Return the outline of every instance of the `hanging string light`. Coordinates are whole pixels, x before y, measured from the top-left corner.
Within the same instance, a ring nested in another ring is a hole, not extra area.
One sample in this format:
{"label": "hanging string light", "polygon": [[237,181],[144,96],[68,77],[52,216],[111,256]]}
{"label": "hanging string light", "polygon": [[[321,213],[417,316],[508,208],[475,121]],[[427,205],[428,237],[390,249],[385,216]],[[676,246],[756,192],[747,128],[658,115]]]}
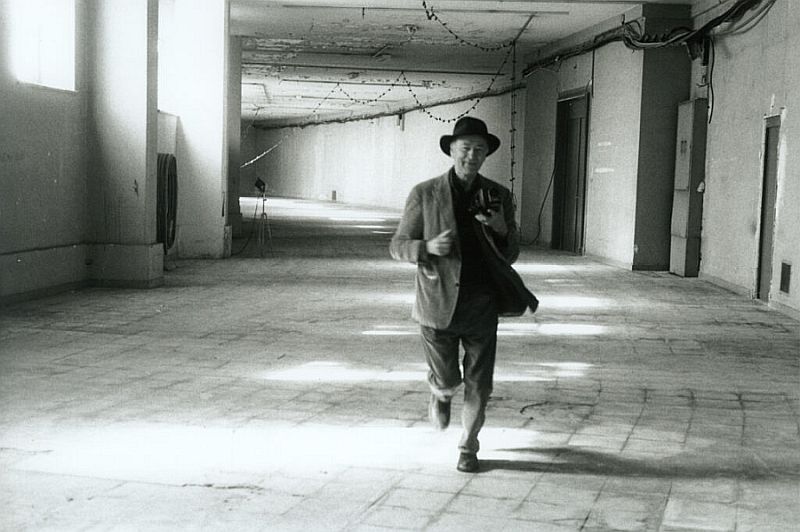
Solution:
{"label": "hanging string light", "polygon": [[396,87],[400,86],[400,81],[404,76],[404,71],[401,71],[395,80],[380,94],[374,98],[366,99],[361,99],[351,96],[341,85],[337,83],[337,87],[340,93],[350,100],[352,103],[361,104],[377,103]]}
{"label": "hanging string light", "polygon": [[481,100],[491,93],[496,81],[501,74],[511,55],[513,48],[509,50],[500,66],[492,78],[487,88],[475,99],[470,107],[461,113],[454,117],[448,118],[444,118],[433,114],[419,98],[412,88],[410,81],[403,74],[403,79],[405,82],[408,90],[419,107],[419,109],[432,119],[444,123],[449,123],[454,122],[466,116],[476,108],[480,104]]}
{"label": "hanging string light", "polygon": [[[368,104],[378,102],[398,86],[404,84],[420,110],[430,118],[439,122],[446,123],[455,122],[472,112],[481,102],[486,97],[492,93],[495,83],[501,75],[509,60],[512,59],[511,122],[511,180],[512,194],[515,178],[514,174],[515,156],[516,78],[516,46],[519,39],[535,15],[530,15],[523,26],[515,37],[509,41],[492,46],[487,46],[472,42],[463,38],[449,28],[446,22],[441,19],[432,7],[428,7],[427,0],[422,0],[423,7],[429,20],[435,20],[462,44],[474,47],[485,52],[495,52],[504,49],[508,49],[500,65],[487,86],[473,101],[469,108],[455,116],[450,118],[444,118],[436,115],[429,110],[428,106],[440,104],[425,104],[414,90],[411,81],[407,78],[405,71],[401,71],[396,78],[384,91],[374,98],[360,99],[351,95],[338,82],[316,106],[309,115],[309,118],[316,114],[319,109],[331,96],[334,92],[338,91],[354,104]],[[242,169],[253,164],[270,152],[283,142],[284,138],[275,145],[241,166]]]}
{"label": "hanging string light", "polygon": [[515,178],[515,167],[516,163],[515,156],[516,111],[517,100],[516,75],[517,69],[516,52],[517,48],[515,39],[515,43],[512,47],[512,66],[511,83],[510,106],[511,107],[510,120],[510,187],[512,198],[515,202],[514,190]]}
{"label": "hanging string light", "polygon": [[422,0],[423,9],[425,10],[428,20],[433,20],[437,22],[449,33],[457,40],[461,43],[481,50],[487,52],[492,52],[501,50],[507,48],[512,47],[517,39],[515,39],[495,45],[487,46],[476,43],[463,38],[449,28],[448,24],[440,18],[432,6],[430,8],[425,0]]}

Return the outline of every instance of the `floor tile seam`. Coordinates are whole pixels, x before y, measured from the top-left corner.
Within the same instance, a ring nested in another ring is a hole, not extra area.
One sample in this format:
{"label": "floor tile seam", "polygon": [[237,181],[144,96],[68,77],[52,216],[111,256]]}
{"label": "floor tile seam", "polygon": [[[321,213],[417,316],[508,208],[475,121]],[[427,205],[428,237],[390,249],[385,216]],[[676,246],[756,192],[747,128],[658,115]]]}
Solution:
{"label": "floor tile seam", "polygon": [[682,441],[683,445],[685,446],[688,440],[696,414],[697,403],[695,393],[693,389],[689,388],[686,390],[689,394],[689,407],[690,409],[689,418],[687,421]]}
{"label": "floor tile seam", "polygon": [[363,503],[358,505],[358,511],[353,513],[353,515],[349,517],[341,529],[341,530],[346,531],[352,530],[356,526],[363,523],[365,518],[367,518],[371,510],[376,507],[378,500],[385,497],[385,493],[368,503]]}
{"label": "floor tile seam", "polygon": [[641,419],[647,406],[648,400],[649,391],[647,387],[640,389],[643,393],[641,404],[641,408],[638,415],[631,428],[619,452],[624,452],[634,432],[638,426]]}
{"label": "floor tile seam", "polygon": [[[470,480],[466,482],[444,503],[439,511],[434,513],[432,517],[428,521],[424,527],[425,530],[436,524],[441,518],[443,516],[448,513],[447,509],[452,506],[453,502],[461,495],[464,494],[464,491],[469,484],[478,477],[474,476]],[[459,514],[456,512],[449,512],[457,515]]]}
{"label": "floor tile seam", "polygon": [[[390,488],[389,492],[408,491],[418,493],[427,493],[434,494],[451,495],[445,503],[445,505],[449,504],[452,496],[449,490],[439,490],[441,491],[426,489],[409,488],[401,485],[402,479]],[[399,504],[381,504],[381,507],[388,508],[396,508],[404,510],[424,510],[428,513],[436,513],[435,508],[413,508],[409,506],[404,506],[398,503]]]}
{"label": "floor tile seam", "polygon": [[[536,477],[530,488],[522,498],[518,505],[514,509],[511,513],[518,512],[522,508],[529,499],[538,486],[540,485],[543,478],[546,473],[546,471],[536,474]],[[552,462],[544,469],[550,468],[554,465]]]}
{"label": "floor tile seam", "polygon": [[604,478],[604,480],[597,492],[590,508],[580,527],[581,531],[585,529],[589,520],[592,515],[594,509],[604,489],[608,482],[608,478]]}
{"label": "floor tile seam", "polygon": [[199,484],[193,484],[189,483],[179,484],[147,480],[112,477],[71,473],[45,471],[40,469],[33,469],[17,467],[11,467],[10,469],[19,473],[30,474],[44,476],[60,477],[94,481],[115,483],[116,484],[112,487],[104,491],[110,491],[115,490],[127,485],[134,485],[164,487],[168,488],[207,487]]}

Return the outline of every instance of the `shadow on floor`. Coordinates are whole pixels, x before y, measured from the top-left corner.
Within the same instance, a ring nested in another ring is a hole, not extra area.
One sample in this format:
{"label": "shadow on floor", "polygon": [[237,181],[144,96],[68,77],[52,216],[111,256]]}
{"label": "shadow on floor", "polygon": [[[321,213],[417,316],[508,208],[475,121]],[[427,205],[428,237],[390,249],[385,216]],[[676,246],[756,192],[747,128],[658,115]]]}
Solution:
{"label": "shadow on floor", "polygon": [[504,470],[556,473],[581,475],[590,474],[597,475],[666,478],[714,478],[761,479],[800,478],[800,465],[795,454],[777,457],[771,456],[767,459],[751,451],[733,448],[717,448],[711,447],[700,452],[685,452],[669,458],[638,459],[621,457],[614,454],[578,447],[556,447],[552,448],[521,448],[495,449],[500,452],[525,453],[549,456],[546,460],[481,459],[482,471]]}

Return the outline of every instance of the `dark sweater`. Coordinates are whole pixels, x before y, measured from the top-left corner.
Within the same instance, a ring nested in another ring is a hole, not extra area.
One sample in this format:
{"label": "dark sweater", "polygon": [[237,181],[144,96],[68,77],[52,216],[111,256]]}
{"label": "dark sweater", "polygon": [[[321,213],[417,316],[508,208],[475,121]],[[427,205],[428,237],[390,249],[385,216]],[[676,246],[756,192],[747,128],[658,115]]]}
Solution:
{"label": "dark sweater", "polygon": [[485,259],[476,232],[476,222],[474,216],[468,212],[472,199],[480,186],[477,177],[472,182],[469,190],[465,190],[461,180],[456,176],[454,170],[451,169],[449,177],[454,213],[456,222],[461,254],[460,287],[490,286],[491,282]]}

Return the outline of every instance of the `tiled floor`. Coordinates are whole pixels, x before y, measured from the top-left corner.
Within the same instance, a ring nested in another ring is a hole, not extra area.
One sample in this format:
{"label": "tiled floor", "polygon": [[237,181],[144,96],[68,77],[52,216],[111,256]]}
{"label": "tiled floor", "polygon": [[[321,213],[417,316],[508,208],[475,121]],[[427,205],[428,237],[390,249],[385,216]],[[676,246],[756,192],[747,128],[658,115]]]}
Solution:
{"label": "tiled floor", "polygon": [[[388,259],[387,242],[397,214],[331,205],[269,199],[268,235],[261,250],[255,237],[234,242],[235,258],[222,261],[179,261],[166,276],[166,287],[149,291],[87,289],[0,309],[0,529],[5,530],[513,530],[558,531],[659,530],[787,531],[800,529],[800,324],[790,318],[706,282],[658,273],[632,273],[575,256],[525,250],[517,268],[542,301],[540,313],[501,322],[496,386],[482,438],[482,471],[474,475],[456,472],[458,427],[437,433],[426,422],[427,391],[416,326],[409,320],[414,269]],[[247,218],[256,207],[252,201],[242,205]]]}

